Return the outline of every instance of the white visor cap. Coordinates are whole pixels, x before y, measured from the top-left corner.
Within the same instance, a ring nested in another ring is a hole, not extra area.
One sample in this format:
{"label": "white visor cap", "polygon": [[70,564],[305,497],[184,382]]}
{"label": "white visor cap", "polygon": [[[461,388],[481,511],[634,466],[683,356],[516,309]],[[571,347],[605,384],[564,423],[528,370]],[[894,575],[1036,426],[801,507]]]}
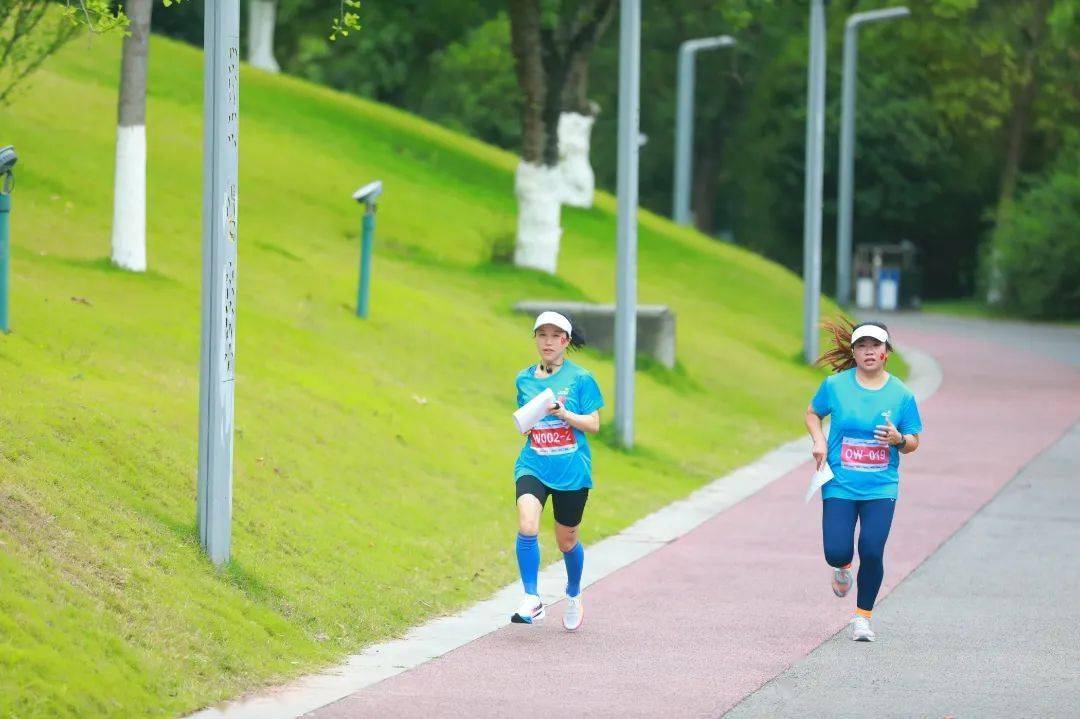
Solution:
{"label": "white visor cap", "polygon": [[566,332],[568,336],[572,336],[572,327],[571,323],[566,317],[559,313],[551,311],[545,311],[538,315],[534,324],[534,332],[544,325],[552,325]]}
{"label": "white visor cap", "polygon": [[873,325],[862,325],[854,330],[851,337],[851,345],[854,345],[860,338],[869,337],[883,343],[889,343],[889,336],[887,331],[880,327]]}

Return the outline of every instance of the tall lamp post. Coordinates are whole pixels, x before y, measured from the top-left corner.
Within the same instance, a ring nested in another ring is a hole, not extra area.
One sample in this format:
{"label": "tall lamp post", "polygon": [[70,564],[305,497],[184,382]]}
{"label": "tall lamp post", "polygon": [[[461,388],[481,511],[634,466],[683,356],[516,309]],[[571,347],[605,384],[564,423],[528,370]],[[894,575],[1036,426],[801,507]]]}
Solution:
{"label": "tall lamp post", "polygon": [[864,24],[910,16],[910,10],[903,6],[857,13],[848,17],[845,26],[839,177],[838,188],[839,207],[838,212],[836,298],[838,304],[845,307],[851,303],[851,269],[853,245],[852,234],[855,131],[858,30]]}
{"label": "tall lamp post", "polygon": [[693,129],[696,53],[705,50],[733,46],[737,43],[732,37],[726,35],[714,37],[694,39],[685,41],[680,45],[678,59],[678,79],[675,160],[673,188],[673,220],[683,225],[691,225],[693,221],[690,206],[690,194],[692,174]]}
{"label": "tall lamp post", "polygon": [[200,543],[212,562],[219,566],[230,560],[231,531],[236,315],[238,175],[239,0],[216,0],[206,3],[204,30],[204,128],[202,326],[200,366],[200,414],[197,515]]}
{"label": "tall lamp post", "polygon": [[807,102],[804,214],[804,263],[803,267],[804,297],[803,335],[804,357],[807,364],[814,364],[818,355],[818,325],[820,310],[821,251],[823,179],[825,79],[825,17],[824,0],[811,0],[809,28],[810,39]]}
{"label": "tall lamp post", "polygon": [[636,354],[637,287],[637,227],[640,84],[640,50],[641,0],[620,0],[620,38],[617,161],[617,255],[615,345],[616,404],[614,421],[618,443],[625,448],[632,448],[634,441],[634,379]]}

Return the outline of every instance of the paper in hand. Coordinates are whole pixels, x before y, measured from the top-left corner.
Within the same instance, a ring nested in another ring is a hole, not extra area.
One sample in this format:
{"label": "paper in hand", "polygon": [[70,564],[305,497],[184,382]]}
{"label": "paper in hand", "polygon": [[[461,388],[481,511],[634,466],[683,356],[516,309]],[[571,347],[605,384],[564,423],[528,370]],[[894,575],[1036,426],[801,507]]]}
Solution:
{"label": "paper in hand", "polygon": [[555,403],[555,396],[550,388],[545,388],[542,392],[513,413],[513,417],[519,433],[523,434],[529,431],[544,417],[550,413],[552,407]]}
{"label": "paper in hand", "polygon": [[805,502],[809,502],[816,491],[821,488],[824,484],[833,479],[834,475],[827,461],[823,461],[820,469],[817,470],[811,478],[805,497]]}

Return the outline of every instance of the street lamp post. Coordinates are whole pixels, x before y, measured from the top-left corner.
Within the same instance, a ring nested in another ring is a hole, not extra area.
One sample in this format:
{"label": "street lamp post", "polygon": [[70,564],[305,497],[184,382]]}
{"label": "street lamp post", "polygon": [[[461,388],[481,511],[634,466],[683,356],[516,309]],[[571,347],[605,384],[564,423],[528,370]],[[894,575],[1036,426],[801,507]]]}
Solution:
{"label": "street lamp post", "polygon": [[615,423],[617,440],[622,447],[631,448],[634,442],[634,382],[636,342],[637,298],[637,227],[640,84],[640,44],[641,0],[620,0],[620,40],[617,155],[617,255],[615,345],[616,400]]}
{"label": "street lamp post", "polygon": [[212,562],[219,567],[230,559],[231,543],[232,473],[234,421],[235,338],[237,261],[239,37],[239,0],[217,0],[206,3],[204,30],[204,131],[202,321],[200,369],[200,416],[197,514],[200,543]]}
{"label": "street lamp post", "polygon": [[809,63],[807,101],[804,217],[804,261],[803,270],[804,292],[803,340],[805,361],[810,365],[816,361],[818,353],[818,331],[820,292],[824,137],[825,71],[825,13],[823,0],[811,0],[809,28]]}
{"label": "street lamp post", "polygon": [[851,267],[853,243],[852,234],[856,93],[858,28],[864,24],[910,16],[910,11],[906,6],[885,9],[852,14],[846,21],[845,32],[843,72],[842,111],[838,197],[839,201],[838,214],[836,300],[842,306],[847,306],[851,300]]}
{"label": "street lamp post", "polygon": [[679,47],[675,161],[673,188],[673,218],[678,224],[691,225],[690,194],[692,175],[693,127],[696,54],[700,51],[717,48],[734,46],[736,42],[732,37],[726,35],[714,37],[695,39],[684,41]]}

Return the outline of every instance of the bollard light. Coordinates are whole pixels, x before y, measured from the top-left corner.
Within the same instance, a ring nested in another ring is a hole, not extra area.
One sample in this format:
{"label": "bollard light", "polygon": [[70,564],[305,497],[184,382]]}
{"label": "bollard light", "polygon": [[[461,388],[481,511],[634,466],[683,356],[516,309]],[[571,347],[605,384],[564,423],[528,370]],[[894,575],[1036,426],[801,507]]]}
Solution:
{"label": "bollard light", "polygon": [[378,180],[361,187],[352,196],[354,200],[365,205],[365,211],[362,222],[360,264],[356,314],[362,318],[367,318],[369,307],[369,297],[375,217],[378,197],[382,194],[382,182]]}
{"label": "bollard light", "polygon": [[12,145],[0,147],[0,332],[6,333],[10,331],[9,322],[8,303],[9,287],[8,289],[10,251],[9,246],[9,217],[11,206],[11,194],[14,184],[13,168],[17,162],[17,155]]}

